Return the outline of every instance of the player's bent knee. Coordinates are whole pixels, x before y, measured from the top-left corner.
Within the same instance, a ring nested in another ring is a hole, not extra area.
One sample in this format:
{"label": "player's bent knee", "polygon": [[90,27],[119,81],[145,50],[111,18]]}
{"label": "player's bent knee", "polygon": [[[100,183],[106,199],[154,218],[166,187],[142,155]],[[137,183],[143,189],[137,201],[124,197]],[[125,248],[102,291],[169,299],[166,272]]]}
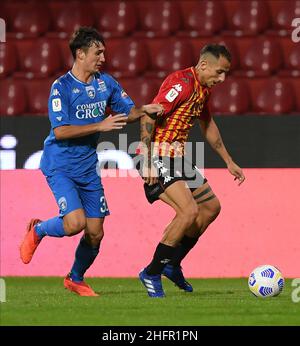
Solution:
{"label": "player's bent knee", "polygon": [[83,218],[75,218],[70,220],[69,220],[64,223],[64,228],[68,235],[73,235],[77,234],[83,230],[86,226],[86,220]]}
{"label": "player's bent knee", "polygon": [[102,232],[98,233],[95,234],[95,233],[90,234],[92,233],[86,233],[86,235],[90,240],[93,243],[100,243],[104,236],[104,233]]}
{"label": "player's bent knee", "polygon": [[103,226],[99,227],[96,227],[91,229],[90,227],[86,227],[85,232],[85,238],[90,245],[94,247],[96,247],[100,245],[101,241],[104,236],[104,233]]}
{"label": "player's bent knee", "polygon": [[190,206],[183,210],[179,215],[179,216],[185,225],[185,227],[189,227],[190,226],[194,223],[198,216],[198,210],[196,205],[190,205]]}

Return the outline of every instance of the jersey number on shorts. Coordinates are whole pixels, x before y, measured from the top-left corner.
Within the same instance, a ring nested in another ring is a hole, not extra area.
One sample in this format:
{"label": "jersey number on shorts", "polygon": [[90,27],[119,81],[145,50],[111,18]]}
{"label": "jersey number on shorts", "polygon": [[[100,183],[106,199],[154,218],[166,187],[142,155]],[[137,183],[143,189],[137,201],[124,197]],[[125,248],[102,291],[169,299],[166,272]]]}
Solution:
{"label": "jersey number on shorts", "polygon": [[100,199],[100,203],[102,203],[102,207],[100,209],[102,213],[104,213],[108,211],[108,209],[106,201],[104,196],[103,195]]}

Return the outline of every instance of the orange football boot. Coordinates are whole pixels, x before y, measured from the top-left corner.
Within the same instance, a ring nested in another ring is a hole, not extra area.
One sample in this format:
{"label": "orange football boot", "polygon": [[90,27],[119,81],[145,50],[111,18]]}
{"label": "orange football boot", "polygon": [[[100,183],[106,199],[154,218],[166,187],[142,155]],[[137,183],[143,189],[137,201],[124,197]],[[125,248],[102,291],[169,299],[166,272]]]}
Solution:
{"label": "orange football boot", "polygon": [[28,264],[31,260],[36,249],[41,241],[41,240],[38,236],[34,228],[36,224],[41,222],[41,220],[37,219],[31,219],[31,220],[27,227],[27,232],[22,243],[20,247],[20,256],[24,264]]}
{"label": "orange football boot", "polygon": [[92,288],[83,281],[81,282],[75,282],[71,279],[69,274],[65,277],[64,282],[64,287],[69,290],[81,296],[91,296],[95,297],[100,295],[96,293],[95,293]]}

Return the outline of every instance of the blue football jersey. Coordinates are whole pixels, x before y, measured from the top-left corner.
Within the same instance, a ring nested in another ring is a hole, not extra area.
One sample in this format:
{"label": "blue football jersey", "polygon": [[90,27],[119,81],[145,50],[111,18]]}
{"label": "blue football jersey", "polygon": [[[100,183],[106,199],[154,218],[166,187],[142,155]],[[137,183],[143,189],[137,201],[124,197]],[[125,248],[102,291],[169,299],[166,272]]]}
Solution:
{"label": "blue football jersey", "polygon": [[99,137],[98,133],[77,138],[62,140],[56,140],[53,130],[57,127],[67,125],[85,125],[99,122],[105,119],[105,111],[106,107],[110,107],[115,113],[125,113],[127,116],[134,104],[130,98],[115,79],[108,74],[104,73],[96,73],[93,80],[89,84],[79,81],[70,71],[54,82],[52,86],[48,103],[48,109],[51,126],[50,134],[46,139],[44,143],[44,149],[40,165],[41,170],[46,176],[50,176],[58,172],[64,172],[71,176],[76,176],[88,173],[96,169],[97,159],[96,149]]}

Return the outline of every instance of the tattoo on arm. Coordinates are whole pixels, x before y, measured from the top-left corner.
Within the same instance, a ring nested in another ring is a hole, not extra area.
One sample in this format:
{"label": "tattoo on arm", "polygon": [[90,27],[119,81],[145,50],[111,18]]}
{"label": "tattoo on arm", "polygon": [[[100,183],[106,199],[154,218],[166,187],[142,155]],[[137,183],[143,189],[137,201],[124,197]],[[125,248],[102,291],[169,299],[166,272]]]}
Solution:
{"label": "tattoo on arm", "polygon": [[146,118],[142,118],[141,121],[141,140],[145,147],[145,148],[147,151],[148,165],[151,165],[151,144],[155,126],[155,122],[147,120]]}
{"label": "tattoo on arm", "polygon": [[146,123],[145,126],[146,124],[146,129],[149,135],[150,134],[152,136],[154,128],[154,124],[150,123]]}

